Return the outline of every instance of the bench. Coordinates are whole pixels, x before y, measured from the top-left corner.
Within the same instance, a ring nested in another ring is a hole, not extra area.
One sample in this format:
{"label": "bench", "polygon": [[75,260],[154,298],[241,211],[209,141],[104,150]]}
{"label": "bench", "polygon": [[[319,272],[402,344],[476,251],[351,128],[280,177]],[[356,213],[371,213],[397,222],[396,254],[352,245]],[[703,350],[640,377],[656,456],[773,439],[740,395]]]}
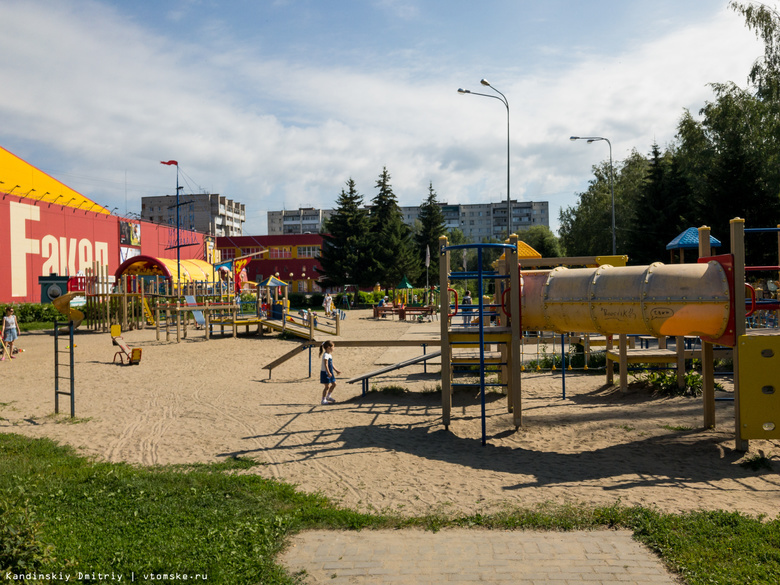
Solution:
{"label": "bench", "polygon": [[383,306],[375,305],[373,308],[374,314],[374,318],[380,318],[384,317],[389,314],[392,318],[392,315],[400,315],[403,310],[401,307],[395,307],[391,305],[387,305]]}

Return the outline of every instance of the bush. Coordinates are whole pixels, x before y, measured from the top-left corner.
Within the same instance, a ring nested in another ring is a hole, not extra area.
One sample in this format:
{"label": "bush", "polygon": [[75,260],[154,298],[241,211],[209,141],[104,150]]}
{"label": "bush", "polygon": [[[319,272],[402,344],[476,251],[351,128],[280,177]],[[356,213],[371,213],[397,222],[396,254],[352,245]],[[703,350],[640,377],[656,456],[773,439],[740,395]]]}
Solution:
{"label": "bush", "polygon": [[56,319],[62,321],[65,317],[51,304],[29,303],[22,303],[20,304],[4,304],[0,305],[0,310],[4,317],[7,308],[13,308],[19,324],[38,322],[52,322]]}
{"label": "bush", "polygon": [[15,573],[25,573],[36,570],[52,560],[51,555],[52,547],[41,543],[38,538],[40,523],[36,522],[26,503],[22,504],[10,497],[8,493],[0,493],[0,571],[4,572],[9,571]]}
{"label": "bush", "polygon": [[[677,384],[677,375],[676,370],[671,370],[667,371],[658,371],[645,374],[643,380],[647,382],[655,391],[663,395],[670,396],[686,396],[697,397],[702,395],[703,389],[703,379],[701,374],[695,371],[686,371],[684,378],[684,388],[679,388]],[[716,383],[715,388],[719,390],[723,389],[722,385]]]}

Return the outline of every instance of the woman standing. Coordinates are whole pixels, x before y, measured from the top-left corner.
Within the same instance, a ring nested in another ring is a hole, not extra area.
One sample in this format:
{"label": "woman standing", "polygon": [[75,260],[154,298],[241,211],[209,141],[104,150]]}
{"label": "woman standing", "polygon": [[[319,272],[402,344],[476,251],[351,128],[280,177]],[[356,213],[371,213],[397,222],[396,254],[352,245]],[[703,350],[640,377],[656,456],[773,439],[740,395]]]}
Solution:
{"label": "woman standing", "polygon": [[[15,359],[13,352],[14,341],[18,338],[19,332],[18,324],[12,308],[8,307],[6,310],[6,314],[3,319],[2,334],[3,341],[6,345],[6,351],[11,359]],[[0,359],[0,361],[5,360],[5,353]]]}

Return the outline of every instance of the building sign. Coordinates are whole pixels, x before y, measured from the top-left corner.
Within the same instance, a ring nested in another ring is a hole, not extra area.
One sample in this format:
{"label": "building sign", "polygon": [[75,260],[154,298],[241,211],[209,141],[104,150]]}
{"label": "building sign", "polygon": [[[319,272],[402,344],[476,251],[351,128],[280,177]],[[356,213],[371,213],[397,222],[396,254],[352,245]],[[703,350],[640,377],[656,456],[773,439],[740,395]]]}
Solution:
{"label": "building sign", "polygon": [[37,281],[38,276],[48,276],[51,272],[63,275],[74,275],[92,267],[93,261],[116,269],[118,256],[117,243],[117,217],[47,204],[35,205],[22,200],[12,200],[6,197],[0,206],[0,236],[1,248],[10,252],[6,255],[0,255],[0,264],[3,274],[10,274],[10,278],[0,279],[0,299],[16,302],[40,302],[40,291]]}
{"label": "building sign", "polygon": [[[145,222],[131,222],[112,215],[6,195],[0,202],[0,276],[0,302],[41,302],[41,295],[37,277],[53,274],[72,276],[84,272],[96,263],[108,267],[109,274],[113,274],[120,265],[120,253],[126,258],[139,254],[162,258],[176,258],[176,250],[167,249],[171,231],[168,227]],[[181,259],[204,258],[203,234],[181,229],[180,235],[187,246],[181,248]],[[121,234],[121,224],[126,224]]]}

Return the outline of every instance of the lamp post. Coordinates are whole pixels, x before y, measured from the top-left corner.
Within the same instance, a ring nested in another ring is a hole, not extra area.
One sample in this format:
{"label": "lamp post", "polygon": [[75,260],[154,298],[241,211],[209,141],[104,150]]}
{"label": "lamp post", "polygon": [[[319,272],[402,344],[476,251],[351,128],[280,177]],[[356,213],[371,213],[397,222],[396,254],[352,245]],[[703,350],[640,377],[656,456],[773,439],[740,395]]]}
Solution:
{"label": "lamp post", "polygon": [[511,208],[510,185],[510,126],[509,105],[508,100],[505,95],[490,84],[484,77],[480,82],[483,86],[487,86],[492,90],[499,94],[500,97],[493,95],[480,93],[460,88],[457,91],[462,94],[468,94],[481,96],[499,100],[506,107],[507,115],[507,238],[509,238],[511,231]]}
{"label": "lamp post", "polygon": [[588,144],[598,141],[606,141],[609,147],[609,157],[610,161],[609,168],[609,183],[611,194],[611,219],[612,241],[612,254],[616,256],[616,238],[615,215],[615,201],[613,181],[613,169],[612,148],[611,143],[607,138],[595,136],[591,137],[570,136],[570,141],[586,140]]}

